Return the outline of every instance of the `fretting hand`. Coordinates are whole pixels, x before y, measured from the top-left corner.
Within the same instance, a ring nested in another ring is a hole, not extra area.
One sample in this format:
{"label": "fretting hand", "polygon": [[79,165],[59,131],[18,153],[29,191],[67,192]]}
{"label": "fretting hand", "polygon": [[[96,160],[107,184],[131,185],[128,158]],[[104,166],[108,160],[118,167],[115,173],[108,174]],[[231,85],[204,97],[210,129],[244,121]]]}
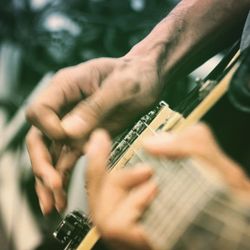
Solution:
{"label": "fretting hand", "polygon": [[[87,184],[89,207],[93,221],[101,235],[112,248],[119,250],[124,249],[129,250],[133,249],[140,250],[150,249],[145,233],[142,226],[139,221],[144,211],[157,194],[157,186],[151,179],[153,173],[149,166],[140,166],[133,168],[114,170],[108,173],[106,170],[106,166],[110,148],[110,141],[107,136],[103,131],[97,131],[92,135],[88,146],[87,155],[88,162],[86,179]],[[144,140],[144,149],[152,155],[171,158],[170,159],[191,157],[197,159],[200,163],[205,165],[212,170],[216,170],[237,195],[250,196],[250,184],[249,180],[240,167],[227,156],[218,146],[209,128],[203,124],[199,124],[186,129],[178,134],[162,133]]]}

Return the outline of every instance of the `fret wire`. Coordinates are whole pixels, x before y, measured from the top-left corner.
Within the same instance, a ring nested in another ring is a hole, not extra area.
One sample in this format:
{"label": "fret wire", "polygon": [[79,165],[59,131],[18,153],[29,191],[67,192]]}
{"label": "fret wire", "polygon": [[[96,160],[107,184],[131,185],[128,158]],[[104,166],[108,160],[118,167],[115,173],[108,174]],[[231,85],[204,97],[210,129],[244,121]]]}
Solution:
{"label": "fret wire", "polygon": [[[218,215],[218,211],[217,210],[217,214],[211,212],[208,207],[202,211],[204,215],[207,213],[211,220],[211,218],[223,223],[224,227],[228,229],[229,229],[230,227],[232,232],[234,228],[235,234],[238,229],[237,235],[238,234],[239,236],[237,240],[236,240],[226,234],[225,234],[220,238],[230,241],[234,241],[234,244],[238,244],[236,246],[240,244],[241,242],[240,240],[243,236],[245,234],[248,232],[247,229],[249,226],[244,219],[245,218],[239,217],[243,215],[240,213],[235,214],[238,218],[238,222],[241,222],[242,226],[235,228],[235,223],[228,223],[228,221],[232,221],[232,218],[229,213],[228,210],[223,210],[225,209],[221,208],[226,216],[221,217],[221,215]],[[208,226],[210,224],[206,224],[202,223],[203,222],[199,220],[197,221],[195,220],[191,223],[205,229],[206,230],[213,233],[219,235],[219,233],[215,231],[215,229]],[[214,199],[213,202],[218,202],[218,199]],[[250,233],[248,233],[248,237],[250,237]],[[236,249],[238,249],[237,246]]]}
{"label": "fret wire", "polygon": [[150,131],[155,135],[157,134],[153,128],[148,124],[144,122],[143,122]]}
{"label": "fret wire", "polygon": [[[208,209],[205,209],[203,212],[209,215],[211,218],[223,223],[228,223],[227,217],[232,217],[228,215],[226,216],[225,217],[225,212],[229,210],[223,209],[222,208],[220,209],[224,211],[224,215],[222,217],[221,213],[219,217],[218,214],[217,214],[213,212]],[[246,222],[244,220],[244,215],[242,213],[238,212],[236,215],[237,218],[238,216],[238,222],[240,222],[245,225],[246,228],[248,226]],[[250,238],[250,232],[245,231],[247,230],[242,229],[242,225],[237,227],[236,226],[235,222],[233,225],[235,231],[241,231],[242,235],[244,233],[246,234],[247,232]]]}
{"label": "fret wire", "polygon": [[[173,217],[172,218],[173,212],[169,208],[168,206],[164,206],[166,205],[165,202],[160,203],[160,200],[158,200],[158,204],[156,203],[158,206],[157,205],[155,210],[159,213],[156,213],[156,218],[153,216],[151,216],[151,220],[155,221],[157,223],[152,224],[150,220],[147,220],[147,224],[150,224],[150,227],[155,228],[155,224],[157,225],[156,230],[157,234],[159,235],[162,230],[165,226],[165,224],[169,224],[167,225],[169,226],[173,224],[176,225],[176,221],[172,221]],[[160,216],[162,208],[164,209],[164,215],[166,211],[168,211],[167,218],[164,218],[164,222],[159,224],[158,226],[158,221],[161,222],[162,222],[162,217]],[[169,222],[170,220],[171,224],[166,222]],[[171,203],[171,200],[168,202]],[[172,208],[176,208],[176,206]],[[169,228],[168,229],[169,231]]]}
{"label": "fret wire", "polygon": [[[140,156],[137,152],[138,151],[134,150],[132,151],[140,158],[141,158],[142,162],[143,160]],[[130,146],[132,145],[127,142],[126,143]]]}
{"label": "fret wire", "polygon": [[[131,147],[132,147],[133,153],[143,162],[144,162],[143,158],[141,156],[138,152],[139,152],[138,150],[134,150],[132,144],[130,144],[130,143],[126,141],[127,145]],[[145,123],[148,128],[149,128],[150,132],[154,132],[152,133],[156,134],[155,131],[151,130],[153,129]],[[164,207],[163,207],[162,211],[165,210],[166,210],[166,206],[164,210]],[[165,196],[164,198],[166,201],[167,197],[167,196]],[[183,170],[185,167],[185,163],[183,166]],[[177,177],[175,179],[174,177],[172,182],[174,182],[174,181]],[[173,194],[171,197],[171,194],[170,196],[173,200]],[[165,162],[163,165],[167,165]],[[190,193],[191,196],[194,193]],[[171,216],[167,216],[170,218],[171,218]],[[164,180],[162,183],[164,184]],[[169,177],[167,178],[170,178],[170,174]],[[161,218],[160,216],[157,217]],[[172,183],[168,184],[171,185],[171,184]],[[169,192],[169,190],[166,191]],[[169,167],[168,165],[167,167]],[[154,221],[156,221],[155,219]],[[162,162],[162,159],[161,160]],[[180,183],[180,180],[179,181]],[[169,197],[169,194],[168,195]]]}
{"label": "fret wire", "polygon": [[[173,226],[171,227],[176,227],[178,223],[178,221],[174,221],[173,223],[172,219],[179,211],[175,210],[177,209],[175,206],[175,209],[172,209],[171,213],[168,213],[168,217],[164,219],[164,223],[162,224],[162,228],[164,228],[164,225],[167,225],[168,229],[167,227],[168,231],[170,229],[170,225],[171,225]],[[194,190],[190,190],[189,196],[186,196],[186,199],[183,199],[182,202],[183,206],[190,197],[191,194],[193,198],[194,196],[195,198],[195,195],[193,191]],[[185,206],[185,212],[187,213],[188,209],[187,211],[187,206]],[[180,220],[181,219],[180,214],[178,214]],[[159,230],[161,229],[157,230],[157,231],[161,231]],[[180,204],[179,207],[181,206]],[[166,209],[165,212],[167,209],[166,207]],[[172,224],[171,223],[172,220]],[[159,213],[160,215],[160,212]]]}
{"label": "fret wire", "polygon": [[[175,182],[175,180],[176,178],[172,178],[172,182]],[[171,185],[171,182],[170,185]],[[177,169],[177,168],[176,168]],[[178,177],[177,177],[178,178]]]}
{"label": "fret wire", "polygon": [[[194,220],[192,223],[193,225],[197,225],[199,227],[203,228],[208,232],[219,236],[220,235],[219,233],[214,231],[214,230],[209,228],[207,225],[202,223],[198,221],[198,222]],[[225,235],[219,237],[223,240],[231,241],[232,242],[236,240],[233,240],[233,238],[226,234],[223,234]],[[225,225],[226,223],[225,224],[224,222],[224,227],[227,227],[227,230],[229,225]],[[239,237],[237,241],[238,241],[239,244],[240,242],[240,238],[242,237]],[[241,236],[243,235],[241,234],[240,234]],[[231,224],[230,226],[232,226]]]}
{"label": "fret wire", "polygon": [[[229,211],[229,208],[233,214],[234,212],[234,215],[243,217],[244,218],[249,215],[245,213],[242,209],[237,211],[231,202],[226,202],[222,199],[220,198],[216,198],[215,201],[221,208],[221,210],[225,211]],[[223,216],[218,216],[218,214],[213,211],[209,210],[205,210],[205,212],[210,214],[212,216],[219,220],[222,220]],[[250,231],[249,234],[250,236]]]}
{"label": "fret wire", "polygon": [[[169,210],[168,213],[168,220],[164,220],[164,223],[162,223],[161,230],[157,230],[160,235],[167,229],[169,232],[173,231],[171,229],[175,228],[180,222],[181,221],[183,222],[184,215],[188,213],[189,211],[188,207],[189,209],[193,208],[193,204],[192,204],[194,200],[193,201],[186,204],[186,201],[190,199],[191,195],[193,197],[199,196],[197,197],[200,197],[200,193],[197,187],[191,186],[193,187],[189,189],[185,196],[186,197],[180,197],[182,198],[180,202],[178,207],[181,208],[179,207],[183,208],[182,204],[183,205],[187,205],[185,206],[185,210],[181,209],[182,210],[177,211],[177,207],[174,207],[171,212]],[[174,221],[175,222],[171,224],[169,220],[169,219],[172,220],[177,213],[178,215],[178,219]],[[167,225],[167,228],[166,227]]]}
{"label": "fret wire", "polygon": [[[175,226],[176,228],[173,233],[173,228],[171,231],[171,225],[167,224],[169,223],[164,223],[166,227],[164,228],[159,232],[158,229],[156,232],[154,229],[153,233],[156,233],[155,238],[156,239],[160,236],[162,235],[165,236],[165,239],[171,240],[172,237],[172,241],[174,240],[173,237],[174,234],[174,237],[177,237],[176,232],[176,230],[180,230],[180,225],[184,226],[182,222],[181,224],[181,217],[183,217],[183,214],[180,218],[180,216],[178,217],[179,221],[178,220],[179,227],[177,226]],[[190,213],[187,209],[187,205],[185,209],[186,210],[182,210],[182,213],[184,213],[184,216],[188,211],[190,217]],[[189,204],[189,207],[192,208],[192,206],[193,205]],[[149,232],[152,233],[150,229],[150,226],[149,228]],[[166,232],[169,232],[167,236]],[[174,218],[173,216],[172,218]],[[193,195],[194,197],[194,194]]]}
{"label": "fret wire", "polygon": [[[166,208],[165,207],[165,209],[166,209]],[[172,216],[171,215],[171,217],[172,217]]]}
{"label": "fret wire", "polygon": [[[219,203],[221,203],[219,204],[225,207],[225,208],[229,208],[237,213],[238,213],[239,208],[236,208],[234,204],[233,203],[228,201],[224,199],[222,199],[219,197],[215,200]],[[240,212],[244,213],[244,216],[248,216],[250,215],[246,212],[242,211]]]}
{"label": "fret wire", "polygon": [[[169,188],[167,187],[161,191],[159,195],[156,198],[154,203],[153,201],[152,205],[153,207],[156,206],[161,206],[161,203],[159,205],[156,203],[157,201],[161,201],[163,204],[164,202],[164,200],[167,199],[171,201],[171,197],[175,196],[173,195],[178,195],[175,192],[176,188],[178,191],[178,187],[180,181],[181,183],[183,174],[182,172],[182,176],[176,174],[176,176],[170,181],[168,186],[170,186]],[[153,222],[157,223],[155,222],[157,221],[153,216],[152,218]],[[161,210],[164,210],[164,213],[167,209],[167,207],[165,207]],[[173,177],[172,175],[167,178],[169,178]],[[176,178],[179,181],[177,182],[176,183]],[[167,190],[167,193],[163,191]],[[157,217],[160,214],[156,214]],[[167,216],[169,217],[169,212]],[[174,184],[174,185],[172,184],[173,182]],[[163,200],[162,198],[163,195]]]}

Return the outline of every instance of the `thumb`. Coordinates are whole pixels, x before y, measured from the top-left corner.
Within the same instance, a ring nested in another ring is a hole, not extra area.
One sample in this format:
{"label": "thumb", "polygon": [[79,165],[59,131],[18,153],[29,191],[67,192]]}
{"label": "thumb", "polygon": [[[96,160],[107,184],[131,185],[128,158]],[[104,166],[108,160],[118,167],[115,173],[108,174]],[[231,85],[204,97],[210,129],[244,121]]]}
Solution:
{"label": "thumb", "polygon": [[96,197],[100,192],[103,180],[106,175],[106,171],[107,161],[111,146],[111,142],[108,135],[105,131],[101,130],[96,130],[91,136],[90,141],[87,148],[87,166],[85,178],[86,186],[87,187],[89,203],[92,209],[95,205],[97,200]]}
{"label": "thumb", "polygon": [[118,99],[113,94],[111,89],[100,89],[94,94],[88,98],[78,103],[62,120],[61,125],[68,136],[73,139],[80,139],[84,137],[89,135],[91,131],[97,127],[101,122],[110,112],[118,103]]}

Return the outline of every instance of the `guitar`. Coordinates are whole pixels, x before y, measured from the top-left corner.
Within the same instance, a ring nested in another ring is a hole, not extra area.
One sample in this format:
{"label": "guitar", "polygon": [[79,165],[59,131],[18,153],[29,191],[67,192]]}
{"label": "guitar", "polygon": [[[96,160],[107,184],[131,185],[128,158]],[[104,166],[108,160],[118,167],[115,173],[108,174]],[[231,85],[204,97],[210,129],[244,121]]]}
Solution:
{"label": "guitar", "polygon": [[[112,170],[124,167],[132,167],[139,162],[147,162],[154,169],[155,177],[159,187],[159,192],[157,196],[143,215],[141,221],[146,233],[148,241],[152,248],[156,250],[204,249],[250,249],[250,204],[243,200],[238,199],[218,173],[201,165],[193,159],[171,160],[153,157],[140,150],[142,139],[159,131],[173,131],[178,132],[198,121],[225,93],[231,80],[239,65],[239,55],[235,56],[220,75],[220,69],[231,59],[234,49],[229,54],[202,83],[202,84],[192,91],[179,107],[177,111],[170,109],[166,103],[162,102],[154,109],[140,119],[130,131],[114,144],[110,158],[109,165]],[[82,216],[79,212],[75,211],[66,217],[53,235],[65,245],[67,250],[72,249],[82,250],[99,249],[104,249],[104,245],[98,248],[100,236],[95,227],[91,227],[88,219]]]}

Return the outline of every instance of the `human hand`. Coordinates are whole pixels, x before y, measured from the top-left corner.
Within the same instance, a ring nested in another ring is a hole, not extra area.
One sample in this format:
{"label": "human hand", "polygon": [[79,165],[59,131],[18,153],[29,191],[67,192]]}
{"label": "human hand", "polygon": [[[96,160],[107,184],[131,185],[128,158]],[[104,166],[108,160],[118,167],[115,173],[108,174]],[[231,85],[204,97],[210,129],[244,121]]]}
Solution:
{"label": "human hand", "polygon": [[[90,210],[93,221],[103,238],[115,249],[150,249],[146,236],[138,221],[141,217],[145,209],[150,203],[156,195],[156,187],[150,178],[153,174],[149,168],[138,168],[117,170],[107,173],[105,168],[109,152],[110,145],[106,135],[101,132],[96,132],[91,138],[87,152],[88,165],[86,177],[87,181],[88,197]],[[249,196],[250,186],[248,179],[240,167],[227,156],[220,148],[216,142],[209,128],[203,124],[198,124],[187,129],[178,134],[164,132],[152,137],[145,139],[143,145],[145,150],[151,154],[157,156],[172,158],[182,158],[191,157],[206,165],[208,167],[217,171],[223,177],[226,182],[235,192]]]}
{"label": "human hand", "polygon": [[107,128],[112,135],[118,134],[121,130],[130,125],[149,108],[152,104],[156,102],[160,94],[162,87],[161,81],[157,67],[152,61],[150,56],[138,57],[140,56],[130,56],[117,59],[105,58],[92,60],[88,62],[72,67],[61,70],[55,75],[49,87],[39,95],[37,99],[27,108],[27,117],[33,126],[30,130],[27,137],[27,145],[33,169],[36,179],[36,190],[43,213],[48,214],[54,206],[60,211],[66,206],[66,197],[64,189],[68,173],[82,153],[82,146],[92,130],[98,127]]}
{"label": "human hand", "polygon": [[153,173],[151,168],[146,166],[138,166],[132,169],[124,169],[114,170],[108,173],[106,167],[110,149],[110,140],[105,132],[101,130],[94,132],[87,147],[87,167],[86,178],[89,208],[92,220],[94,224],[104,240],[106,240],[109,245],[115,249],[145,250],[150,249],[146,241],[143,229],[138,221],[146,207],[147,207],[157,193],[156,184],[150,179]]}
{"label": "human hand", "polygon": [[218,145],[210,129],[205,124],[201,123],[190,127],[177,134],[173,133],[161,133],[153,137],[147,138],[144,142],[144,146],[145,150],[154,155],[162,156],[170,158],[183,158],[190,157],[198,160],[199,162],[204,164],[208,167],[217,171],[231,188],[238,193],[249,196],[250,188],[250,183],[248,178],[240,166],[226,155]]}

